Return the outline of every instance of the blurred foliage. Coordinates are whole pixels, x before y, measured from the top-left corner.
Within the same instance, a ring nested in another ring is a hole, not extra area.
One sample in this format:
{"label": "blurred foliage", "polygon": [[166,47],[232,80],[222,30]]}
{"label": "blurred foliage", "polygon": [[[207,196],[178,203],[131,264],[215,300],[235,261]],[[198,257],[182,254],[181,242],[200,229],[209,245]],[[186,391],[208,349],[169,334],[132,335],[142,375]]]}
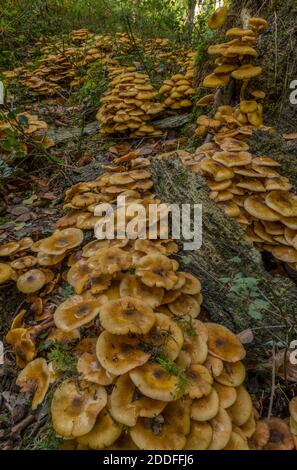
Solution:
{"label": "blurred foliage", "polygon": [[23,58],[31,59],[25,46],[45,37],[65,34],[75,29],[86,28],[97,33],[133,32],[142,38],[167,37],[175,41],[183,41],[187,40],[194,45],[198,46],[207,28],[207,18],[214,9],[216,4],[216,0],[197,0],[197,7],[199,12],[190,28],[188,21],[189,0],[34,0],[0,0],[0,68],[13,67],[20,63]]}

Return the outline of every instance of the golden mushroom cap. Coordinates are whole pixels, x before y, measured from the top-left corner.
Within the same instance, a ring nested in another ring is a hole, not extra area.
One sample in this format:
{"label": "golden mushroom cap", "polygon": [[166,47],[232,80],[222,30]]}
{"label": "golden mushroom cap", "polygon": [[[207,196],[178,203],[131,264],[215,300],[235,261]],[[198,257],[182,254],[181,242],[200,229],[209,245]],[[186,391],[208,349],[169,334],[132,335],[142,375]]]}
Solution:
{"label": "golden mushroom cap", "polygon": [[210,393],[206,396],[193,400],[191,408],[191,418],[196,421],[203,422],[208,421],[212,419],[218,414],[220,403],[218,394],[214,388],[212,388]]}
{"label": "golden mushroom cap", "polygon": [[51,413],[53,426],[57,434],[65,438],[70,438],[82,436],[86,434],[92,430],[96,421],[98,415],[106,405],[107,401],[107,393],[103,387],[92,384],[84,385],[79,388],[76,383],[70,380],[66,380],[55,390],[51,405]]}
{"label": "golden mushroom cap", "polygon": [[96,450],[103,449],[115,443],[115,442],[120,436],[122,432],[123,426],[112,418],[107,409],[105,407],[99,414],[97,418],[94,426],[91,431],[84,435],[77,438],[77,440],[80,445],[90,449]]}
{"label": "golden mushroom cap", "polygon": [[241,385],[236,389],[237,395],[236,400],[229,410],[230,414],[232,418],[232,422],[238,426],[244,425],[248,420],[253,410],[252,401],[250,396],[245,387]]}
{"label": "golden mushroom cap", "polygon": [[132,297],[123,297],[123,298],[105,303],[100,310],[100,321],[104,329],[113,334],[125,335],[129,333],[136,334],[145,334],[149,332],[155,323],[156,318],[152,309],[140,300]]}
{"label": "golden mushroom cap", "polygon": [[28,330],[24,328],[16,328],[9,331],[6,336],[6,341],[12,345],[13,350],[16,355],[16,362],[19,368],[23,368],[30,362],[35,358],[37,351],[35,344],[30,337]]}
{"label": "golden mushroom cap", "polygon": [[146,417],[153,418],[160,414],[166,406],[166,402],[162,401],[154,400],[136,393],[136,388],[129,376],[129,374],[125,374],[118,378],[112,391],[110,399],[110,410],[111,414],[116,421],[131,427],[136,425],[138,417]]}
{"label": "golden mushroom cap", "polygon": [[188,394],[191,399],[198,399],[211,393],[212,387],[213,379],[207,368],[202,365],[194,364],[189,367],[185,372],[188,383],[186,387],[185,394]]}
{"label": "golden mushroom cap", "polygon": [[235,403],[237,396],[237,392],[235,387],[228,386],[221,384],[217,382],[214,382],[214,388],[218,394],[220,406],[225,409],[229,408],[231,406]]}
{"label": "golden mushroom cap", "polygon": [[264,448],[266,450],[290,450],[294,449],[294,441],[288,425],[285,421],[278,418],[272,418],[270,419],[266,419],[265,422],[267,424],[269,431],[269,437],[267,442]]}
{"label": "golden mushroom cap", "polygon": [[244,358],[246,354],[245,350],[238,338],[227,328],[221,325],[216,324],[212,323],[206,323],[208,331],[208,344],[209,352],[213,355],[225,361],[233,363],[238,361]]}
{"label": "golden mushroom cap", "polygon": [[87,299],[82,296],[75,295],[62,302],[56,310],[54,314],[54,320],[57,327],[63,331],[68,332],[80,327],[90,322],[98,315],[102,305],[106,302],[107,298],[104,296],[102,296],[93,300],[91,299]]}
{"label": "golden mushroom cap", "polygon": [[270,191],[265,198],[265,202],[269,208],[280,214],[281,216],[286,217],[297,217],[297,196],[291,193],[284,191]]}
{"label": "golden mushroom cap", "polygon": [[78,246],[82,243],[83,239],[83,233],[79,228],[65,228],[67,229],[58,230],[52,235],[49,237],[40,241],[39,246],[39,250],[47,254],[54,255],[60,255],[64,253],[68,250],[72,249]]}
{"label": "golden mushroom cap", "polygon": [[229,363],[225,362],[222,369],[221,373],[216,376],[216,381],[220,384],[230,387],[239,387],[244,381],[246,377],[246,370],[244,366],[241,361],[233,363]]}
{"label": "golden mushroom cap", "polygon": [[168,404],[160,416],[160,420],[162,424],[158,426],[158,432],[154,432],[154,419],[139,418],[135,426],[131,428],[130,435],[134,443],[142,450],[179,450],[183,449],[186,442],[186,437],[190,431],[190,404],[185,400],[182,399]]}
{"label": "golden mushroom cap", "polygon": [[148,255],[141,258],[136,264],[136,269],[135,273],[141,280],[145,284],[150,287],[163,287],[168,290],[173,288],[176,283],[178,279],[174,268],[171,260],[165,256],[160,254],[161,255]]}
{"label": "golden mushroom cap", "polygon": [[203,80],[203,87],[208,88],[216,88],[221,87],[226,85],[219,75],[217,75],[214,73],[213,73],[209,75]]}
{"label": "golden mushroom cap", "polygon": [[120,284],[120,294],[122,298],[127,296],[136,298],[141,300],[145,303],[152,308],[158,307],[162,302],[164,295],[164,289],[160,287],[150,287],[142,283],[140,279],[133,275],[125,275]]}
{"label": "golden mushroom cap", "polygon": [[36,292],[42,288],[47,282],[47,279],[45,273],[39,269],[32,269],[20,275],[17,280],[17,286],[18,290],[24,293],[28,294]]}
{"label": "golden mushroom cap", "polygon": [[265,28],[268,26],[268,22],[265,19],[257,17],[253,17],[249,19],[249,26],[254,28],[258,30]]}
{"label": "golden mushroom cap", "polygon": [[92,256],[88,259],[87,263],[89,268],[96,270],[97,273],[113,274],[119,271],[128,270],[132,263],[132,258],[130,253],[125,251],[120,248],[116,247],[109,247],[100,249]]}
{"label": "golden mushroom cap", "polygon": [[232,423],[227,411],[220,407],[218,413],[210,422],[213,432],[212,440],[208,450],[220,450],[224,448],[228,443],[230,439],[232,431]]}
{"label": "golden mushroom cap", "polygon": [[178,399],[179,395],[179,378],[166,372],[160,365],[148,363],[129,372],[130,378],[143,395],[156,400],[170,402]]}
{"label": "golden mushroom cap", "polygon": [[77,364],[77,370],[83,379],[89,382],[105,386],[112,384],[114,381],[116,376],[105,370],[100,364],[95,353],[85,352],[78,358]]}
{"label": "golden mushroom cap", "polygon": [[143,337],[145,344],[149,347],[158,347],[164,350],[164,354],[171,359],[175,360],[180,352],[184,341],[184,336],[182,330],[178,324],[167,315],[163,313],[155,313],[155,323],[152,329],[147,335]]}
{"label": "golden mushroom cap", "polygon": [[21,245],[20,246],[20,242],[16,242],[12,241],[5,244],[1,244],[0,247],[0,257],[6,257],[15,254],[19,249]]}
{"label": "golden mushroom cap", "polygon": [[187,436],[187,440],[183,450],[207,450],[212,440],[212,436],[213,432],[210,424],[206,422],[191,421],[191,427],[189,435]]}
{"label": "golden mushroom cap", "polygon": [[233,28],[230,29],[229,28],[225,34],[227,37],[232,36],[237,36],[242,37],[246,36],[250,37],[254,36],[254,32],[251,30],[244,29],[236,27]]}
{"label": "golden mushroom cap", "polygon": [[16,383],[21,389],[22,392],[34,392],[31,407],[34,410],[42,403],[49,387],[51,380],[52,375],[48,366],[45,359],[41,358],[37,358],[27,364],[25,368],[20,372],[17,378]]}
{"label": "golden mushroom cap", "polygon": [[249,64],[242,66],[236,70],[231,73],[232,77],[236,79],[237,80],[248,80],[257,76],[261,74],[262,72],[262,68],[258,66],[253,66]]}
{"label": "golden mushroom cap", "polygon": [[250,196],[244,200],[244,207],[247,212],[251,215],[257,219],[265,221],[273,222],[277,222],[281,219],[281,215],[275,211],[268,207],[264,200],[257,196]]}
{"label": "golden mushroom cap", "polygon": [[289,409],[291,417],[297,422],[297,397],[295,397],[290,401],[289,405]]}
{"label": "golden mushroom cap", "polygon": [[229,168],[248,165],[252,160],[252,155],[248,152],[235,152],[222,151],[218,152],[215,152],[213,156],[213,160]]}
{"label": "golden mushroom cap", "polygon": [[217,29],[223,25],[226,22],[228,13],[228,8],[224,6],[215,10],[215,11],[211,16],[208,21],[208,24],[209,28],[213,29]]}
{"label": "golden mushroom cap", "polygon": [[13,270],[11,266],[7,264],[3,263],[0,263],[0,284],[2,284],[9,280],[10,280],[13,275]]}
{"label": "golden mushroom cap", "polygon": [[145,363],[149,360],[150,354],[145,352],[141,349],[139,339],[123,335],[114,335],[104,330],[100,335],[97,341],[96,350],[96,354],[99,361],[107,371],[115,375],[121,375]]}

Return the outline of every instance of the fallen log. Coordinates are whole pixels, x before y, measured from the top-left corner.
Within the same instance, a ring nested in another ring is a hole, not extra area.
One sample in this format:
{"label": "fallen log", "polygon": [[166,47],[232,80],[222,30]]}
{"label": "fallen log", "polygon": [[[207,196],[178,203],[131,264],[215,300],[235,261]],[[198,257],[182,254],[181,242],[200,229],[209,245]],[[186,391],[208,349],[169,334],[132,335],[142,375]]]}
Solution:
{"label": "fallen log", "polygon": [[[297,317],[297,287],[288,277],[277,275],[272,275],[265,269],[260,252],[251,245],[243,240],[243,232],[239,224],[228,217],[209,197],[209,190],[203,178],[187,169],[177,156],[166,158],[155,158],[151,164],[155,192],[162,202],[180,204],[202,204],[203,210],[203,240],[201,250],[181,252],[177,258],[183,268],[198,277],[202,283],[204,295],[204,305],[211,320],[225,325],[237,333],[250,329],[254,332],[254,341],[248,346],[250,360],[257,359],[257,365],[269,355],[273,341],[282,343],[284,347],[288,346],[288,337],[297,339],[296,321]],[[228,278],[233,279],[240,272],[242,277],[257,280],[257,288],[260,298],[269,305],[262,313],[262,318],[257,319],[252,317],[249,308],[254,299],[243,295],[236,294],[230,296],[230,285],[226,286],[221,279]]]}

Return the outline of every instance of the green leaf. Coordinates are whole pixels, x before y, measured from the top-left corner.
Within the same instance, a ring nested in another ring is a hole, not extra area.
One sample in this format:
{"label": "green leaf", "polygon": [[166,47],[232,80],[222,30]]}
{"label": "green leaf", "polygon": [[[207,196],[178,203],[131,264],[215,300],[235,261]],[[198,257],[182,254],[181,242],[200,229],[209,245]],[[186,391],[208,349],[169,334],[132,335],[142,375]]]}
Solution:
{"label": "green leaf", "polygon": [[182,260],[183,264],[188,265],[190,265],[192,262],[192,258],[189,256],[182,256]]}
{"label": "green leaf", "polygon": [[231,278],[225,277],[221,278],[219,278],[219,281],[223,284],[228,284],[231,280]]}
{"label": "green leaf", "polygon": [[257,320],[261,320],[262,318],[262,314],[257,308],[254,304],[250,304],[249,306],[248,313],[251,317]]}

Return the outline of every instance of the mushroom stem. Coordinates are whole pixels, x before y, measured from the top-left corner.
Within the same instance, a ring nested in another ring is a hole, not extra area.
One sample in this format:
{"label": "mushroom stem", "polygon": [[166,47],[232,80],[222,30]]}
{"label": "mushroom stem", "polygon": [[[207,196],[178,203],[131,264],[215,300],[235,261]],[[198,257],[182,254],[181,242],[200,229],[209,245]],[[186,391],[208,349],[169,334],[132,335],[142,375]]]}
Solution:
{"label": "mushroom stem", "polygon": [[245,100],[245,92],[249,83],[250,80],[248,79],[246,80],[244,80],[241,88],[240,95],[240,101]]}
{"label": "mushroom stem", "polygon": [[36,326],[35,326],[31,329],[30,336],[32,340],[36,339],[43,331],[47,331],[47,330],[55,325],[53,318],[48,318],[40,324]]}

